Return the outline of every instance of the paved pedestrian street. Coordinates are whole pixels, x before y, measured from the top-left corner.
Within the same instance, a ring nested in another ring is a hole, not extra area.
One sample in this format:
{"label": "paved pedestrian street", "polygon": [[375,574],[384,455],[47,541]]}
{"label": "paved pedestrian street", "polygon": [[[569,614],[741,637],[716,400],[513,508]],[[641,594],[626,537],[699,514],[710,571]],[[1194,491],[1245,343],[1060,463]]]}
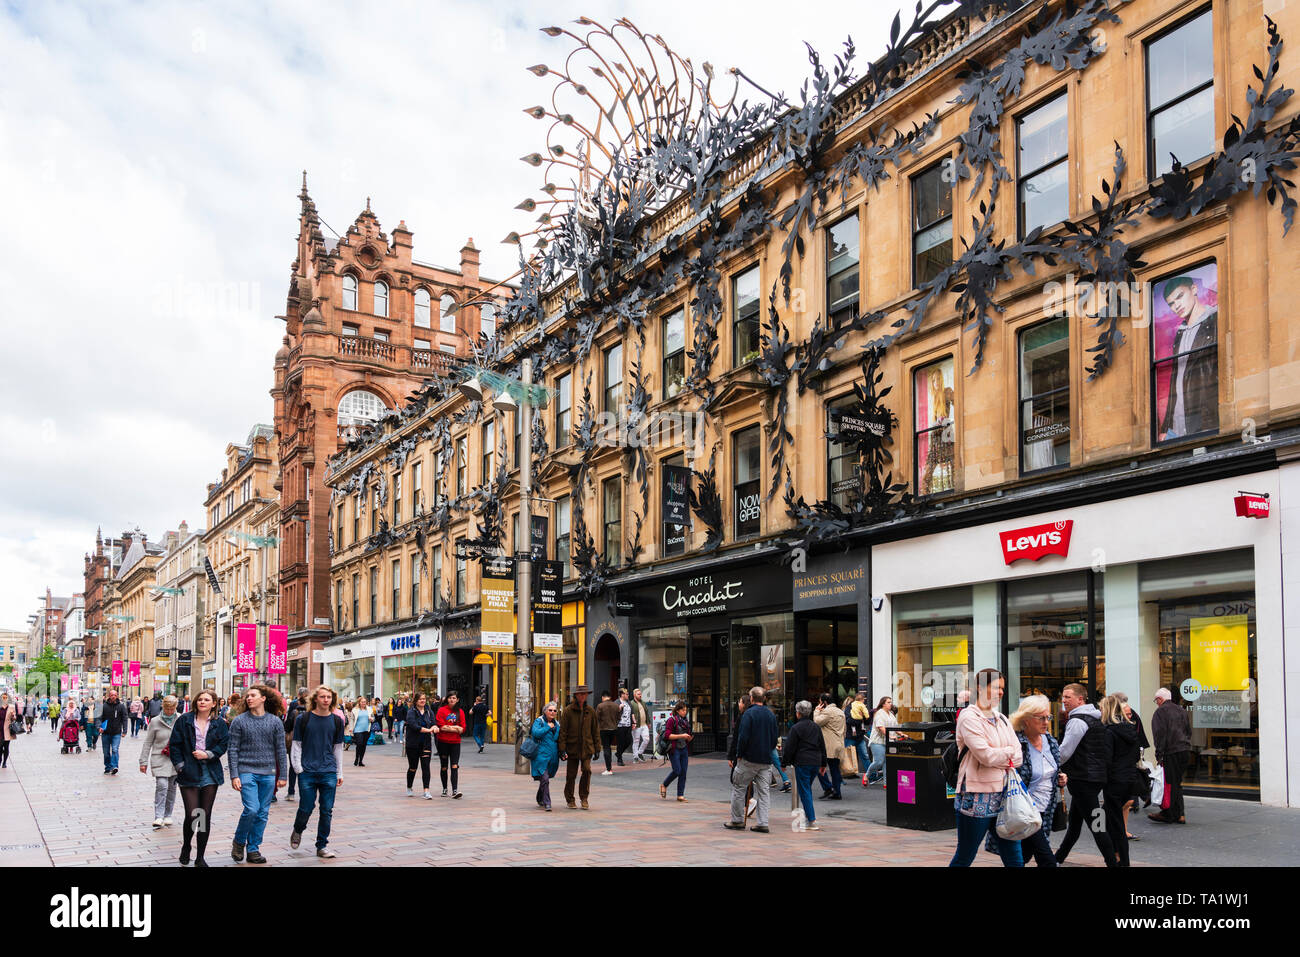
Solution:
{"label": "paved pedestrian street", "polygon": [[[673,865],[772,864],[947,865],[956,841],[953,830],[925,833],[884,826],[884,795],[847,780],[843,802],[816,802],[820,833],[791,830],[789,794],[773,793],[772,833],[726,832],[727,764],[716,758],[693,758],[688,774],[687,803],[659,799],[658,784],[667,770],[657,762],[616,769],[614,776],[593,775],[590,812],[564,807],[561,780],[553,784],[554,813],[534,809],[535,783],[510,771],[512,749],[496,744],[481,756],[467,739],[461,773],[462,801],[441,798],[435,757],[432,802],[405,793],[405,760],[393,743],[369,748],[365,768],[351,768],[352,752],[346,752],[345,783],[338,793],[330,845],[339,858],[323,862],[313,854],[315,817],[297,852],[287,847],[296,801],[273,803],[263,850],[271,865],[573,865],[621,863]],[[174,826],[155,833],[151,826],[153,778],[138,771],[139,738],[123,740],[119,775],[105,777],[101,752],[61,755],[52,734],[37,732],[14,741],[9,768],[0,772],[0,865],[107,866],[175,866],[180,844],[180,801]],[[1300,854],[1300,814],[1238,802],[1191,799],[1188,803],[1189,826],[1177,828],[1152,824],[1140,813],[1130,823],[1142,840],[1132,846],[1134,864],[1292,864]],[[241,803],[228,783],[217,796],[208,859],[211,866],[235,866],[228,852]],[[1101,861],[1085,833],[1068,863],[1097,867]],[[981,852],[977,866],[998,866],[997,858]]]}

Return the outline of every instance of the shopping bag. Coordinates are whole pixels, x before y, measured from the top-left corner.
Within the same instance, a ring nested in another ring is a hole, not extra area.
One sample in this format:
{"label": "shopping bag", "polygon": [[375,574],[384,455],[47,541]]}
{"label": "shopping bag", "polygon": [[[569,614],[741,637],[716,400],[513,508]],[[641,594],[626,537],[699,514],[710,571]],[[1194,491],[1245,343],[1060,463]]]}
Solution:
{"label": "shopping bag", "polygon": [[1165,791],[1164,770],[1162,765],[1156,765],[1151,771],[1151,794],[1150,798],[1151,802],[1162,808],[1168,806],[1164,803]]}
{"label": "shopping bag", "polygon": [[840,763],[840,770],[843,777],[855,776],[860,773],[864,773],[858,767],[855,748],[847,747],[841,752]]}
{"label": "shopping bag", "polygon": [[1007,772],[1007,781],[1003,796],[1001,808],[997,818],[996,829],[998,837],[1009,840],[1024,840],[1038,831],[1042,825],[1041,814],[1034,806],[1020,779],[1019,775],[1013,772]]}

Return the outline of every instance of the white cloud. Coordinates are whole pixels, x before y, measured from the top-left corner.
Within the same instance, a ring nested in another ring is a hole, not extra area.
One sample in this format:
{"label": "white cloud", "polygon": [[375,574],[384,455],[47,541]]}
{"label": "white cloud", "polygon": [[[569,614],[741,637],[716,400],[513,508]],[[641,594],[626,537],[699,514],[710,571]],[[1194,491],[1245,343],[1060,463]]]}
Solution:
{"label": "white cloud", "polygon": [[62,594],[80,590],[82,559],[100,522],[112,533],[138,524],[154,538],[184,518],[199,526],[206,483],[220,475],[226,445],[273,416],[269,389],[297,223],[300,170],[308,168],[311,192],[326,223],[344,231],[369,197],[386,230],[403,218],[415,233],[416,258],[454,266],[468,236],[482,249],[483,273],[499,279],[515,270],[515,249],[497,243],[508,231],[532,228],[514,204],[537,191],[539,174],[517,158],[543,146],[544,127],[521,111],[546,97],[550,86],[524,70],[538,61],[558,65],[566,46],[538,31],[584,13],[607,23],[624,14],[698,63],[740,67],[770,89],[796,90],[808,71],[803,39],[829,55],[852,32],[864,58],[880,52],[893,6],[835,4],[584,3],[581,7],[517,3],[245,3],[35,4],[0,7],[0,57],[7,75],[0,97],[0,177],[8,196],[0,257],[6,360],[0,388],[5,460],[0,476],[0,627],[21,625],[46,583]]}

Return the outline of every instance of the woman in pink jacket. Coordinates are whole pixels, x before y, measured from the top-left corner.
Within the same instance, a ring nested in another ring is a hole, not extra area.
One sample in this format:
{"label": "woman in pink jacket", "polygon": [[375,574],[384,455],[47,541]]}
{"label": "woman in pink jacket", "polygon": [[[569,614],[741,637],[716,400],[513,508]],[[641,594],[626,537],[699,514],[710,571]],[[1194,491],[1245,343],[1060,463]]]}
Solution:
{"label": "woman in pink jacket", "polygon": [[[976,673],[977,700],[959,713],[956,725],[956,741],[961,753],[955,802],[958,837],[957,849],[950,863],[950,867],[969,867],[988,833],[994,828],[1001,806],[1006,783],[1006,774],[1023,761],[1022,750],[1009,721],[999,708],[1006,681],[997,669],[987,668]],[[997,841],[1004,867],[1023,867],[1023,861],[1019,841]]]}

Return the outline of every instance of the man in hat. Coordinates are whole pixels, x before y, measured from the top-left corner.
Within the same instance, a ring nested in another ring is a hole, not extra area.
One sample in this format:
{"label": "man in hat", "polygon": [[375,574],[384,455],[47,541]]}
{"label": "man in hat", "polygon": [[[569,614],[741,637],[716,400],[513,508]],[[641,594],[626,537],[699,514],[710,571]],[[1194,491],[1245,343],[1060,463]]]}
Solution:
{"label": "man in hat", "polygon": [[559,740],[560,757],[567,762],[565,786],[564,790],[567,806],[575,809],[574,785],[580,766],[582,775],[578,781],[578,794],[583,810],[589,810],[588,801],[591,777],[591,759],[600,749],[600,740],[597,730],[596,711],[586,704],[591,689],[584,685],[576,689],[571,703],[565,708],[561,718]]}

